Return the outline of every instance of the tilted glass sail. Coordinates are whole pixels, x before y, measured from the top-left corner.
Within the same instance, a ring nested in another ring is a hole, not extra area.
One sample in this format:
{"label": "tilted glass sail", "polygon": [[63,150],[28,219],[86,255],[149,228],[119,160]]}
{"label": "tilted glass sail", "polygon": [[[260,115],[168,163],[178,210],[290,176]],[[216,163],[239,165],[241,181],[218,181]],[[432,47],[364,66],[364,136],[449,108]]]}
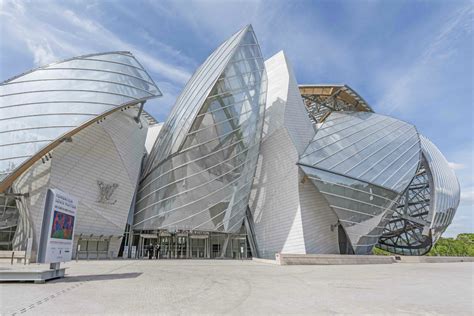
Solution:
{"label": "tilted glass sail", "polygon": [[420,141],[415,127],[399,120],[369,112],[333,112],[323,123],[299,160],[299,165],[323,195],[338,217],[340,225],[344,228],[356,254],[366,254],[371,252],[393,212],[399,197],[415,175],[420,157]]}
{"label": "tilted glass sail", "polygon": [[251,26],[247,26],[221,45],[194,74],[179,97],[154,146],[145,166],[142,180],[139,187],[134,217],[134,229],[177,229],[234,232],[240,229],[244,217],[257,159],[263,121],[266,80],[264,65],[259,46]]}
{"label": "tilted glass sail", "polygon": [[0,84],[0,183],[35,154],[55,140],[74,129],[108,111],[125,104],[135,104],[162,94],[148,74],[131,53],[127,52],[112,52],[77,57],[35,69],[6,81]]}

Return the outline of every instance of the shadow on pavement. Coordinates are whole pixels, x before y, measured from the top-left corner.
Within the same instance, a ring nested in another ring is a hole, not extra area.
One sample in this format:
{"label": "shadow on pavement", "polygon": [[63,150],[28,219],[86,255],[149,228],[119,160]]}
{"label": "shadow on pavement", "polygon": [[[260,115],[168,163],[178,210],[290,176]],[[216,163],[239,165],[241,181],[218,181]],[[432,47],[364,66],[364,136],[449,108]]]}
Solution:
{"label": "shadow on pavement", "polygon": [[107,274],[98,274],[86,275],[70,276],[66,276],[63,278],[55,280],[53,280],[47,283],[62,283],[77,282],[100,281],[108,280],[125,279],[136,278],[142,274],[143,273],[138,273],[134,272],[136,273],[129,273]]}

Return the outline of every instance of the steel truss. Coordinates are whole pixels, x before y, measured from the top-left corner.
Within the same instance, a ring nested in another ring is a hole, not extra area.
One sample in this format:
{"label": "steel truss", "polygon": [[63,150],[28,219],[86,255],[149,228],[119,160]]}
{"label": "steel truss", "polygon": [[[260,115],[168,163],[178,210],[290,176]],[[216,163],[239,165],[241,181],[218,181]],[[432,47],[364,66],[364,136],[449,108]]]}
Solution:
{"label": "steel truss", "polygon": [[430,177],[427,171],[427,164],[423,158],[417,170],[416,175],[403,195],[399,198],[398,205],[391,219],[385,228],[382,235],[379,240],[378,248],[394,253],[404,255],[424,255],[432,248],[432,240],[431,231],[429,230],[430,224],[428,220],[430,212],[430,202],[432,194],[430,184]]}

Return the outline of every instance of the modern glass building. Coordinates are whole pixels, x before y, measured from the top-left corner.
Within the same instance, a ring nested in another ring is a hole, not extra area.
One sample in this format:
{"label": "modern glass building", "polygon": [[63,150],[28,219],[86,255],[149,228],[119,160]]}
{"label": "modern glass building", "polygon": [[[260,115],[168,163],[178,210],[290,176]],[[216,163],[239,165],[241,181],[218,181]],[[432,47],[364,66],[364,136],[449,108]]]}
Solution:
{"label": "modern glass building", "polygon": [[161,92],[143,67],[130,52],[115,52],[81,56],[42,67],[3,82],[0,86],[0,248],[26,250],[35,261],[48,188],[59,189],[79,199],[74,254],[77,258],[142,257],[152,253],[163,258],[274,258],[276,253],[315,254],[371,254],[374,245],[396,254],[423,255],[431,248],[451,222],[459,203],[460,189],[456,177],[440,151],[411,124],[375,112],[360,95],[347,85],[298,85],[288,58],[281,52],[264,61],[253,27],[246,26],[223,43],[204,61],[187,83],[165,122],[159,124],[143,110],[146,100],[161,96]]}

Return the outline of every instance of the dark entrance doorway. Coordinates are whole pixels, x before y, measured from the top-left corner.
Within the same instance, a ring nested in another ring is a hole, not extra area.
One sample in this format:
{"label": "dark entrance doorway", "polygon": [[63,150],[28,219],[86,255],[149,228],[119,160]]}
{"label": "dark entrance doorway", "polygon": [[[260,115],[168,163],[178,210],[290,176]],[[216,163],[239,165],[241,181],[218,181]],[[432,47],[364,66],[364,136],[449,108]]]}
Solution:
{"label": "dark entrance doorway", "polygon": [[340,254],[354,254],[354,251],[351,244],[349,239],[344,229],[340,223],[338,226],[338,238]]}

